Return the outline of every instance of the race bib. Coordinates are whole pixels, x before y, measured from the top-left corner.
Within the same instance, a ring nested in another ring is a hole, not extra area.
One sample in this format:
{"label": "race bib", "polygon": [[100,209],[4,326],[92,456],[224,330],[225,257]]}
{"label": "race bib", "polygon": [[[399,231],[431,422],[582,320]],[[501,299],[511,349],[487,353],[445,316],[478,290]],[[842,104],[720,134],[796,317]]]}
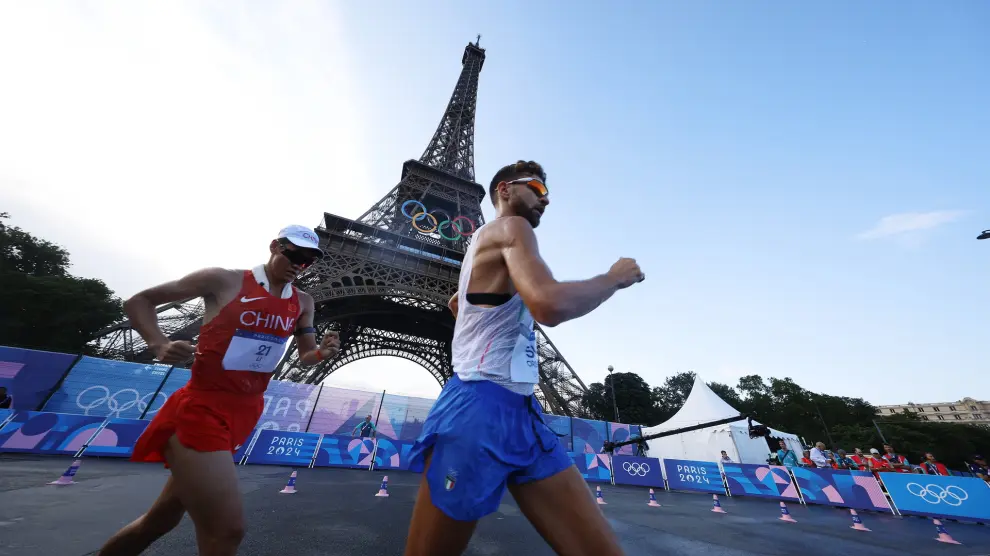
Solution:
{"label": "race bib", "polygon": [[518,325],[518,333],[513,351],[510,370],[510,377],[513,382],[535,384],[539,382],[539,365],[536,347],[536,338],[532,319],[527,313],[525,318]]}
{"label": "race bib", "polygon": [[222,363],[224,370],[270,373],[274,371],[284,351],[287,338],[280,337],[268,334],[241,330],[237,330],[234,335],[224,356]]}

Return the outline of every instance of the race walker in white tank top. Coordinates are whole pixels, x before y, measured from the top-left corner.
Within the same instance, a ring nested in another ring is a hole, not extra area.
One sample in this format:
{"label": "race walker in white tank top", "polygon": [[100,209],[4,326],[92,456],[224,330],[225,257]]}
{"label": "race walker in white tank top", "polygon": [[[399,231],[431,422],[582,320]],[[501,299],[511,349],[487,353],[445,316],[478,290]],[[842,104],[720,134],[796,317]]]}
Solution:
{"label": "race walker in white tank top", "polygon": [[[458,309],[452,346],[452,361],[454,371],[462,381],[490,381],[521,395],[531,395],[539,378],[534,319],[518,293],[501,305],[493,307],[480,307],[469,303],[467,297],[477,241],[467,249],[461,268],[458,292]],[[475,239],[479,237],[482,227],[474,235]]]}

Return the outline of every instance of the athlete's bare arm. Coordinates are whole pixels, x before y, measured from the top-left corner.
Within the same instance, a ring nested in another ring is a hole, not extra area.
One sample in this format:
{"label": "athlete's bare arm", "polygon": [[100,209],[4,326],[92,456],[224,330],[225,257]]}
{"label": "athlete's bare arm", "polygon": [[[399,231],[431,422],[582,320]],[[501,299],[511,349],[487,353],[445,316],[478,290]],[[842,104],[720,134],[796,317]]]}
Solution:
{"label": "athlete's bare arm", "polygon": [[599,306],[617,291],[643,280],[645,276],[633,259],[622,258],[606,273],[587,280],[562,282],[556,281],[540,255],[534,230],[528,221],[521,217],[513,216],[505,218],[500,232],[495,239],[498,243],[512,282],[536,321],[547,326],[553,326],[583,316]]}
{"label": "athlete's bare arm", "polygon": [[[316,342],[316,332],[312,331],[299,334],[296,337],[300,363],[305,366],[310,366],[328,358],[335,356],[339,350],[340,342],[338,332],[328,331],[322,339],[318,346]],[[300,291],[299,296],[302,311],[299,318],[297,329],[313,328],[314,312],[314,301],[310,295]]]}
{"label": "athlete's bare arm", "polygon": [[448,306],[450,310],[456,319],[458,311],[458,294],[456,291],[455,293],[448,302]]}
{"label": "athlete's bare arm", "polygon": [[158,326],[156,307],[161,304],[203,297],[205,304],[204,322],[208,322],[220,308],[236,295],[240,288],[244,272],[217,268],[206,268],[192,273],[178,280],[159,285],[145,290],[133,296],[124,303],[124,310],[133,327],[147,343],[150,349],[162,363],[181,363],[193,355],[194,347],[187,341],[170,341]]}

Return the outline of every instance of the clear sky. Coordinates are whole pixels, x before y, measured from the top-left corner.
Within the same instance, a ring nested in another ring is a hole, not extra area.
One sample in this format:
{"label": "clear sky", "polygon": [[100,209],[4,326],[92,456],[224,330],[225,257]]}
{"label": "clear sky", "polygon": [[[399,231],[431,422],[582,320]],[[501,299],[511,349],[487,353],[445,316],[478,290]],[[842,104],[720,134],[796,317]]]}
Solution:
{"label": "clear sky", "polygon": [[[584,318],[547,331],[585,383],[601,380],[609,364],[659,385],[671,373],[690,370],[732,385],[744,374],[792,378],[809,389],[888,403],[990,399],[990,243],[974,239],[990,222],[990,62],[989,5],[982,2],[843,2],[801,3],[632,2],[608,9],[600,2],[348,2],[244,2],[236,4],[161,2],[5,2],[0,2],[0,205],[15,223],[72,251],[75,274],[102,278],[122,296],[204,266],[250,267],[267,259],[267,242],[288,222],[318,225],[323,210],[355,218],[396,184],[404,160],[422,155],[457,79],[462,48],[480,32],[488,57],[481,76],[476,134],[476,172],[482,184],[503,164],[525,157],[545,164],[553,201],[538,232],[544,256],[560,279],[580,279],[606,271],[618,256],[636,257],[649,277]],[[435,396],[440,390],[428,373],[406,361],[377,357],[344,367],[327,383]]]}

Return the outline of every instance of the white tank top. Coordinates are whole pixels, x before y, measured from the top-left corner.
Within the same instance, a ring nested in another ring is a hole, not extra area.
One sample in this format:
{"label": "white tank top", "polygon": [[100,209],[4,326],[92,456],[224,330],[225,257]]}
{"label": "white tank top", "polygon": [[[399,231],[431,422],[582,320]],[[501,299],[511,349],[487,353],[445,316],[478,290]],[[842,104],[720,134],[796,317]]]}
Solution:
{"label": "white tank top", "polygon": [[[468,288],[472,272],[474,251],[479,242],[475,241],[466,252],[461,268],[458,293],[458,309],[452,345],[453,370],[462,381],[474,381],[487,380],[500,385],[518,394],[531,395],[539,379],[534,320],[518,293],[501,305],[494,307],[480,307],[470,304],[467,300]],[[478,238],[484,225],[473,236]]]}

